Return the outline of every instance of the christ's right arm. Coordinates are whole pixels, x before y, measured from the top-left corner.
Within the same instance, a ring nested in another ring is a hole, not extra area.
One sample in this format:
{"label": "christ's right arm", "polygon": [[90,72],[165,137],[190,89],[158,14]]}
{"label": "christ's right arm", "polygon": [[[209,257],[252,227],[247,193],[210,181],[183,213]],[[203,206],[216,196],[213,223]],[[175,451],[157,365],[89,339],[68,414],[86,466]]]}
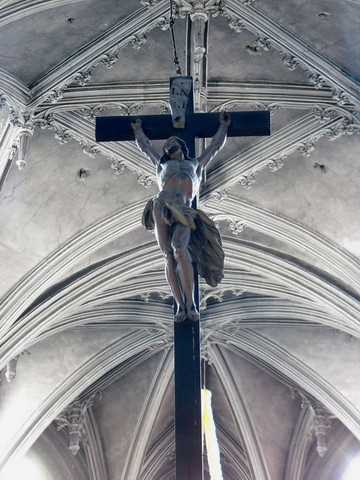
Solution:
{"label": "christ's right arm", "polygon": [[160,156],[156,149],[153,146],[150,141],[145,134],[142,128],[141,119],[137,119],[131,122],[131,125],[133,129],[137,146],[151,161],[155,165],[153,166],[158,166],[160,160]]}

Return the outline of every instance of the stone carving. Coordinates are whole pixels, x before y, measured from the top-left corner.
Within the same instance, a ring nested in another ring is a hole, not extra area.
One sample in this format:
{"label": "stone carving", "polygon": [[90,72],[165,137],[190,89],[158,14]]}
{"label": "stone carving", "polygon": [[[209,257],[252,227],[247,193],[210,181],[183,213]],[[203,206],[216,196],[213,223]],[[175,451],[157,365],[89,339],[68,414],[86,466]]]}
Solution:
{"label": "stone carving", "polygon": [[327,446],[326,437],[328,429],[331,427],[331,420],[332,416],[328,410],[317,400],[300,390],[294,389],[290,387],[292,400],[299,396],[301,400],[301,408],[310,407],[313,413],[312,425],[308,434],[309,441],[315,433],[317,445],[316,450],[320,457],[324,456],[327,450]]}
{"label": "stone carving", "polygon": [[93,120],[98,116],[105,110],[106,110],[106,107],[98,105],[94,107],[84,107],[79,110],[80,115],[87,119],[92,120]]}
{"label": "stone carving", "polygon": [[191,48],[192,60],[191,59],[192,67],[192,75],[194,79],[194,93],[195,111],[201,111],[203,107],[202,89],[206,84],[206,70],[204,62],[207,52],[207,39],[205,33],[205,27],[208,16],[205,12],[199,9],[195,9],[195,12],[189,15],[192,21],[192,36],[193,40]]}
{"label": "stone carving", "polygon": [[211,333],[204,331],[202,340],[201,345],[200,354],[200,358],[205,361],[208,365],[212,365],[214,362],[214,358],[212,350],[212,344],[208,337],[212,334]]}
{"label": "stone carving", "polygon": [[59,142],[60,144],[64,144],[66,143],[72,138],[71,133],[69,130],[65,130],[57,124],[54,123],[54,127],[56,128],[54,136]]}
{"label": "stone carving", "polygon": [[289,54],[284,54],[282,60],[282,61],[287,67],[290,71],[292,71],[296,69],[299,65],[299,63],[295,57]]}
{"label": "stone carving", "polygon": [[314,432],[316,437],[317,445],[316,449],[320,457],[324,456],[327,450],[327,445],[326,438],[327,432],[331,425],[330,415],[323,405],[318,402],[310,402],[311,406],[314,412],[313,427]]}
{"label": "stone carving", "polygon": [[101,59],[101,63],[103,63],[106,67],[106,68],[110,69],[115,65],[118,60],[118,48],[117,48],[113,50],[112,50],[108,53],[104,54]]}
{"label": "stone carving", "polygon": [[360,125],[349,124],[346,128],[346,133],[349,135],[351,135],[355,133],[359,134],[360,132]]}
{"label": "stone carving", "polygon": [[168,30],[170,27],[170,23],[169,19],[165,17],[161,17],[158,21],[156,25],[159,28],[164,31]]}
{"label": "stone carving", "polygon": [[319,121],[319,123],[326,123],[326,121],[333,117],[337,115],[337,112],[331,107],[325,108],[319,107],[321,106],[316,105],[311,110],[314,115]]}
{"label": "stone carving", "polygon": [[171,295],[168,290],[164,290],[162,291],[158,289],[161,287],[156,287],[156,289],[147,292],[140,295],[140,298],[147,303],[153,298],[153,299],[157,296],[158,296],[163,300],[167,300],[171,298]]}
{"label": "stone carving", "polygon": [[303,156],[307,157],[311,156],[310,155],[313,151],[315,147],[314,146],[314,141],[313,141],[310,140],[305,143],[299,145],[298,148],[298,149]]}
{"label": "stone carving", "polygon": [[134,49],[139,50],[142,46],[147,40],[147,38],[146,34],[142,33],[141,34],[137,34],[133,36],[129,42],[129,43]]}
{"label": "stone carving", "polygon": [[24,126],[25,121],[21,113],[17,112],[12,108],[10,106],[9,111],[9,120],[12,125],[20,128]]}
{"label": "stone carving", "polygon": [[116,171],[115,172],[116,175],[119,175],[123,173],[126,167],[126,166],[121,160],[114,158],[111,159],[109,158],[111,161],[111,168]]}
{"label": "stone carving", "polygon": [[345,104],[350,102],[349,96],[343,91],[337,88],[333,88],[332,91],[332,98],[336,101],[338,105],[345,105]]}
{"label": "stone carving", "polygon": [[333,126],[327,129],[326,129],[324,133],[327,138],[332,141],[346,133],[350,134],[356,132],[354,131],[359,131],[359,125],[351,125],[349,120],[343,118]]}
{"label": "stone carving", "polygon": [[144,187],[146,188],[150,188],[153,184],[154,183],[154,179],[152,177],[144,175],[143,173],[138,173],[138,183]]}
{"label": "stone carving", "polygon": [[51,128],[53,128],[54,116],[52,113],[47,113],[46,111],[46,113],[39,117],[34,119],[34,124],[38,126],[42,129]]}
{"label": "stone carving", "polygon": [[58,430],[65,428],[67,429],[69,436],[69,448],[72,454],[76,455],[80,449],[80,441],[86,441],[86,433],[84,419],[87,409],[93,405],[93,402],[97,394],[92,394],[87,400],[82,402],[78,399],[75,400],[59,415],[54,420],[57,425]]}
{"label": "stone carving", "polygon": [[257,45],[265,51],[269,51],[271,47],[271,42],[268,38],[264,37],[258,37],[256,41]]}
{"label": "stone carving", "polygon": [[151,292],[147,292],[140,295],[141,300],[145,301],[145,303],[148,303],[150,299],[151,295]]}
{"label": "stone carving", "polygon": [[69,405],[65,411],[54,419],[58,430],[65,428],[68,430],[69,438],[69,448],[72,454],[76,455],[80,449],[80,442],[81,442],[84,430],[83,420],[84,416],[84,408],[79,400],[75,400],[71,405]]}
{"label": "stone carving", "polygon": [[222,302],[225,293],[230,294],[236,297],[243,295],[245,291],[244,289],[239,289],[233,288],[226,286],[228,287],[218,287],[214,290],[204,289],[202,293],[201,302],[200,307],[202,311],[206,309],[209,299],[212,298],[216,301],[220,303]]}
{"label": "stone carving", "polygon": [[228,197],[228,193],[226,189],[222,189],[215,191],[210,194],[211,199],[219,203],[220,203],[225,199]]}
{"label": "stone carving", "polygon": [[164,105],[160,105],[160,110],[161,114],[166,115],[171,114],[171,109],[170,109],[168,104]]}
{"label": "stone carving", "polygon": [[110,104],[104,104],[93,106],[84,106],[77,111],[82,117],[92,121],[98,116],[105,111],[110,108],[114,109],[115,108],[119,110],[119,115],[134,115],[138,114],[143,107],[140,103],[136,103],[128,105],[121,103],[115,102]]}
{"label": "stone carving", "polygon": [[241,20],[237,18],[230,18],[229,17],[228,22],[229,27],[238,33],[241,33],[246,27],[245,23]]}
{"label": "stone carving", "polygon": [[309,76],[309,80],[313,83],[315,88],[318,89],[322,88],[326,83],[326,80],[324,76],[318,73],[310,73]]}
{"label": "stone carving", "polygon": [[100,154],[100,149],[95,145],[88,144],[86,141],[82,140],[79,144],[83,145],[82,150],[82,152],[91,158],[94,158],[99,152]]}
{"label": "stone carving", "polygon": [[193,16],[194,15],[201,15],[205,16],[205,21],[208,14],[211,14],[212,16],[216,16],[220,14],[223,8],[223,0],[174,0],[174,4],[176,8],[175,13],[181,18],[183,18],[187,15]]}
{"label": "stone carving", "polygon": [[245,175],[240,178],[239,183],[242,186],[246,189],[250,189],[254,184],[255,182],[255,178],[254,174],[249,174],[251,175]]}
{"label": "stone carving", "polygon": [[0,94],[0,110],[5,106],[7,102],[6,101],[6,97],[2,94]]}
{"label": "stone carving", "polygon": [[95,67],[92,67],[86,71],[79,72],[73,77],[73,81],[81,86],[85,86],[87,84],[86,83],[90,81],[92,77],[92,72]]}
{"label": "stone carving", "polygon": [[27,128],[22,128],[18,136],[18,158],[16,162],[16,166],[17,165],[19,170],[21,170],[26,166],[27,162],[27,157],[30,140],[33,134],[33,128],[29,127]]}
{"label": "stone carving", "polygon": [[228,221],[227,219],[228,227],[233,235],[237,235],[243,231],[246,226],[246,223],[240,220],[230,219]]}
{"label": "stone carving", "polygon": [[170,298],[171,298],[171,296],[169,292],[167,291],[159,291],[157,292],[160,297],[162,300],[166,300]]}
{"label": "stone carving", "polygon": [[14,159],[16,152],[18,157],[16,163],[20,171],[26,166],[27,162],[27,156],[30,139],[32,137],[34,130],[34,122],[32,117],[28,113],[24,113],[16,112],[11,106],[9,109],[9,120],[12,125],[18,129],[16,140],[14,141],[9,154],[9,159]]}
{"label": "stone carving", "polygon": [[9,149],[8,154],[8,159],[9,161],[13,161],[17,153],[18,149],[18,143],[16,140],[15,143],[14,141]]}
{"label": "stone carving", "polygon": [[6,366],[5,376],[7,381],[7,382],[11,383],[15,378],[16,376],[16,372],[17,364],[19,356],[16,356],[14,359],[10,360],[10,361]]}
{"label": "stone carving", "polygon": [[47,95],[46,100],[48,100],[52,103],[56,103],[63,98],[64,95],[65,85],[63,89],[49,91]]}
{"label": "stone carving", "polygon": [[243,231],[246,226],[246,222],[235,217],[223,214],[218,214],[214,215],[211,215],[211,217],[218,229],[221,221],[226,221],[229,229],[233,235],[237,235]]}
{"label": "stone carving", "polygon": [[267,165],[269,169],[271,172],[275,172],[282,168],[284,164],[284,160],[286,157],[287,156],[282,156],[282,157],[271,159],[269,163]]}

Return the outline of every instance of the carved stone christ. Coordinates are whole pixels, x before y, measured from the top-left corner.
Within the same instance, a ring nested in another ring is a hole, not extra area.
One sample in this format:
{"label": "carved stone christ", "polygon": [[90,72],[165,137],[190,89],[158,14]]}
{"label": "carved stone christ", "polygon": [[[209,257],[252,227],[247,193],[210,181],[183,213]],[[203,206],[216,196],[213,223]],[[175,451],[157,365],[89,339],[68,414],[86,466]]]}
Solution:
{"label": "carved stone christ", "polygon": [[133,121],[132,126],[138,148],[146,155],[155,166],[159,188],[159,194],[147,203],[143,216],[143,225],[150,230],[155,230],[156,238],[165,260],[165,274],[177,306],[174,321],[181,322],[186,320],[193,321],[200,319],[194,300],[194,279],[192,263],[192,259],[197,260],[198,272],[210,286],[216,286],[223,277],[224,254],[221,245],[220,234],[211,219],[202,211],[191,208],[191,204],[199,190],[203,170],[211,161],[224,145],[230,120],[229,115],[223,111],[220,115],[220,125],[210,144],[198,158],[189,158],[187,146],[183,140],[174,136],[167,139],[163,147],[163,155],[159,154],[145,134],[142,128],[140,119]]}

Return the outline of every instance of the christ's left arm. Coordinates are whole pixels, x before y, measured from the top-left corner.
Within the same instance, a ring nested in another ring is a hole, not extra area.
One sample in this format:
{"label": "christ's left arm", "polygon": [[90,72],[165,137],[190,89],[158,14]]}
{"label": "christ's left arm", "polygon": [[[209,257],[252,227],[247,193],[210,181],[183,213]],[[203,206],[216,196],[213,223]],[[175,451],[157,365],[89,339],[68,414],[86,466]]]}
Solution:
{"label": "christ's left arm", "polygon": [[219,122],[220,120],[220,125],[210,144],[202,153],[198,158],[199,166],[202,168],[206,167],[216,155],[220,151],[224,145],[226,140],[228,128],[230,124],[230,115],[226,112],[221,112]]}

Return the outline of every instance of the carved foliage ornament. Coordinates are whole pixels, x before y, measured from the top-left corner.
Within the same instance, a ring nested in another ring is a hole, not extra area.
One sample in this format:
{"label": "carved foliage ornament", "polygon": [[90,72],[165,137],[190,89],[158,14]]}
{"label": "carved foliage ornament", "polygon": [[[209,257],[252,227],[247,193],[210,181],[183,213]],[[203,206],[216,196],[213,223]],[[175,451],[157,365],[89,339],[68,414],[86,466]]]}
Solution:
{"label": "carved foliage ornament", "polygon": [[286,157],[287,156],[282,156],[280,157],[271,159],[271,160],[267,165],[269,169],[271,172],[275,172],[282,168],[284,165],[284,160]]}
{"label": "carved foliage ornament", "polygon": [[137,115],[143,107],[143,105],[136,103],[129,105],[124,104],[120,103],[113,103],[109,104],[103,104],[92,106],[85,106],[78,110],[77,111],[82,117],[92,121],[99,116],[104,112],[109,109],[117,109],[119,115]]}
{"label": "carved foliage ornament", "polygon": [[226,189],[221,189],[216,191],[215,191],[210,194],[210,199],[216,201],[214,202],[220,203],[227,198],[228,198],[228,193]]}
{"label": "carved foliage ornament", "polygon": [[0,94],[0,111],[6,104],[6,99],[4,95],[2,94]]}
{"label": "carved foliage ornament", "polygon": [[203,311],[206,309],[210,298],[219,303],[222,303],[224,298],[224,294],[231,295],[236,297],[240,297],[245,293],[245,289],[232,288],[228,286],[226,287],[217,287],[210,290],[205,288],[202,293],[200,306],[200,310]]}
{"label": "carved foliage ornament", "polygon": [[175,7],[175,12],[180,18],[184,18],[188,15],[194,16],[201,15],[201,16],[210,14],[214,16],[218,15],[222,12],[223,8],[223,0],[172,0]]}
{"label": "carved foliage ornament", "polygon": [[97,393],[95,393],[85,401],[76,400],[69,405],[59,416],[54,419],[58,430],[65,428],[67,429],[69,436],[69,448],[72,454],[76,455],[80,449],[80,441],[86,441],[86,433],[84,419],[88,408],[92,406]]}
{"label": "carved foliage ornament", "polygon": [[119,175],[123,173],[126,167],[126,165],[121,160],[113,158],[108,157],[111,162],[111,168],[114,170],[116,175]]}
{"label": "carved foliage ornament", "polygon": [[107,67],[105,68],[111,69],[118,60],[118,49],[115,49],[105,54],[101,57],[101,63],[102,63]]}

